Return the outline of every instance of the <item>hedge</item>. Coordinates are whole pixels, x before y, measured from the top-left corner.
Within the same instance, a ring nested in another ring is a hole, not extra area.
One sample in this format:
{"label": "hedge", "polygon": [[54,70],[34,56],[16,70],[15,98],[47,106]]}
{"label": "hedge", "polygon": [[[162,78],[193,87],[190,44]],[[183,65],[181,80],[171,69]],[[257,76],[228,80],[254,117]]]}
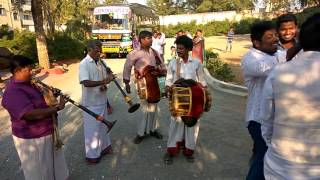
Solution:
{"label": "hedge", "polygon": [[[172,25],[164,26],[163,25],[162,30],[166,35],[168,37],[174,37],[176,33],[180,30],[188,31],[192,34],[196,32],[197,29],[201,29],[205,32],[204,33],[205,36],[209,36],[225,34],[227,33],[230,27],[234,27],[236,35],[237,34],[249,34],[252,24],[257,22],[262,21],[262,19],[256,18],[245,18],[247,19],[243,19],[238,22],[231,21],[225,20],[227,21],[213,21],[206,24],[196,24],[196,20],[189,23],[179,23],[176,25]],[[298,20],[298,24],[299,26],[309,17],[316,13],[320,13],[320,8],[318,7],[312,7],[310,8],[304,9],[301,13],[297,13],[296,16]],[[277,18],[275,18],[271,20],[275,23],[276,19]]]}
{"label": "hedge", "polygon": [[[60,32],[55,34],[51,37],[47,39],[48,50],[49,56],[50,61],[57,60],[70,59],[79,58],[83,57],[83,50],[85,47],[85,42],[72,38],[65,33]],[[37,61],[37,52],[35,39],[35,35],[33,32],[25,31],[20,32],[15,30],[13,40],[4,39],[6,38],[0,39],[0,47],[6,47],[10,49],[14,54],[24,55],[36,61]]]}

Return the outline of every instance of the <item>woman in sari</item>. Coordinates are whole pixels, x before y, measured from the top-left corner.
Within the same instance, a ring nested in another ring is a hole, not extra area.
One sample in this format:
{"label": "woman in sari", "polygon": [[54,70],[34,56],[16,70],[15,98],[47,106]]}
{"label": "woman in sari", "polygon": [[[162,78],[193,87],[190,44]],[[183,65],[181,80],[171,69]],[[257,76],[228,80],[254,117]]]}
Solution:
{"label": "woman in sari", "polygon": [[200,60],[201,63],[203,63],[205,55],[204,39],[202,35],[202,30],[198,29],[196,32],[196,34],[193,40],[193,43],[192,56],[195,60],[196,59]]}

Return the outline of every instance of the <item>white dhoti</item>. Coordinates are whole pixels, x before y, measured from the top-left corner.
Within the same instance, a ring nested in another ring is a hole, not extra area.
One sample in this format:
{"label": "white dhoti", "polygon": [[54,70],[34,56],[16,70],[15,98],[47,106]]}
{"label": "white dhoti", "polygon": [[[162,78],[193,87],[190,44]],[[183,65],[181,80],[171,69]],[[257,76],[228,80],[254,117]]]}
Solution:
{"label": "white dhoti", "polygon": [[25,139],[19,138],[13,135],[13,140],[19,156],[24,174],[25,180],[65,180],[68,178],[69,174],[64,155],[63,148],[56,150],[54,149],[52,135],[49,135],[44,137],[32,139]]}
{"label": "white dhoti", "polygon": [[[101,152],[110,146],[111,146],[111,141],[109,135],[107,134],[107,130],[108,130],[107,126],[90,115],[84,112],[83,113],[84,125],[85,147],[86,154],[86,158],[98,158],[101,156]],[[107,108],[107,104],[103,104],[105,105],[92,106],[88,106],[87,108],[92,111],[102,116],[107,120],[107,114],[106,110]]]}
{"label": "white dhoti", "polygon": [[187,127],[183,122],[180,117],[172,117],[171,115],[171,120],[169,128],[169,135],[167,145],[168,150],[167,148],[168,153],[174,155],[178,153],[180,148],[184,147],[184,154],[187,155],[192,155],[195,149],[198,136],[200,123],[198,118],[198,122],[192,127]]}
{"label": "white dhoti", "polygon": [[138,130],[137,134],[140,136],[144,136],[145,133],[148,134],[155,131],[158,125],[156,114],[157,114],[157,103],[149,103],[145,100],[141,100],[141,109],[142,107],[143,118],[138,120]]}

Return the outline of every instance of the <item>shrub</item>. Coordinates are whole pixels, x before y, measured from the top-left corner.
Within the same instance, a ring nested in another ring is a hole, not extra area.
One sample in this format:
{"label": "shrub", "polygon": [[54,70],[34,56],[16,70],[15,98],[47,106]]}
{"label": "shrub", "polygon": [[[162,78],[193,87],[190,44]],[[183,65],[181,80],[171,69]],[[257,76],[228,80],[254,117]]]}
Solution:
{"label": "shrub", "polygon": [[316,13],[320,13],[320,7],[312,7],[310,8],[304,9],[301,13],[297,13],[296,15],[298,22],[298,23],[300,27],[302,23],[308,18]]}
{"label": "shrub", "polygon": [[47,42],[50,60],[61,60],[66,59],[81,58],[83,55],[83,49],[85,48],[85,44],[77,39],[72,38],[65,33],[58,32],[60,33],[54,33],[53,37],[49,38]]}
{"label": "shrub", "polygon": [[89,32],[90,32],[90,26],[82,20],[85,19],[85,17],[84,16],[83,19],[82,18],[78,18],[72,19],[68,21],[67,20],[66,26],[67,24],[67,28],[65,32],[66,32],[68,36],[73,38],[74,39],[85,40],[86,38],[86,33]]}
{"label": "shrub", "polygon": [[[50,60],[55,60],[70,59],[83,57],[83,50],[85,47],[85,43],[69,36],[65,33],[59,32],[47,39],[48,50]],[[11,40],[0,39],[0,47],[6,47],[10,49],[14,54],[18,54],[26,56],[36,61],[37,61],[37,51],[36,47],[35,34],[32,32],[26,31],[18,32],[20,31],[15,31],[13,39]]]}
{"label": "shrub", "polygon": [[207,64],[206,66],[211,75],[217,79],[221,80],[222,81],[229,82],[233,81],[235,77],[230,67],[225,63],[220,60],[218,54],[211,51],[212,50],[207,50],[206,53],[208,60],[207,59]]}
{"label": "shrub", "polygon": [[176,33],[180,30],[189,31],[189,32],[194,34],[197,29],[202,29],[204,32],[205,36],[211,36],[225,34],[227,33],[230,27],[234,27],[237,34],[246,34],[250,33],[250,28],[252,24],[253,23],[259,21],[259,19],[255,18],[247,18],[249,19],[244,19],[239,22],[234,22],[226,20],[224,21],[215,21],[209,22],[206,24],[196,24],[196,20],[189,23],[179,23],[176,25],[172,25],[164,26],[163,25],[162,30],[166,35],[166,37],[174,37]]}
{"label": "shrub", "polygon": [[207,60],[212,59],[218,59],[219,58],[219,54],[212,51],[212,49],[207,49],[206,52],[206,58]]}
{"label": "shrub", "polygon": [[250,31],[252,24],[258,22],[263,20],[261,20],[257,18],[246,18],[248,19],[243,19],[238,22],[234,23],[233,26],[234,24],[235,33],[238,34],[249,34],[250,32]]}
{"label": "shrub", "polygon": [[26,56],[34,60],[36,60],[37,56],[36,45],[35,38],[35,34],[31,32],[27,31],[20,31],[22,32],[16,31],[15,30],[13,39],[11,40],[4,39],[0,40],[0,45],[1,47],[5,47],[9,49],[14,53],[12,54],[18,54]]}
{"label": "shrub", "polygon": [[171,25],[165,26],[162,28],[167,37],[174,37],[177,31],[178,32],[180,30],[188,31],[192,34],[194,34],[195,33],[197,29],[202,29],[204,32],[205,36],[210,36],[223,34],[227,32],[232,25],[232,23],[228,21],[213,21],[206,24],[196,24],[196,21],[193,21],[189,23],[179,23],[176,25]]}

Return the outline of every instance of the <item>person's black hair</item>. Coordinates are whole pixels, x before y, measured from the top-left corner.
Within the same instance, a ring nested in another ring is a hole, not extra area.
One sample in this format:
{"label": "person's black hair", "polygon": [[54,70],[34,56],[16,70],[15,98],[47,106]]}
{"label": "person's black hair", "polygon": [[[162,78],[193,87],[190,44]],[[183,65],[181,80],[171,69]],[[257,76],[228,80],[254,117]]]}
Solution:
{"label": "person's black hair", "polygon": [[93,49],[97,46],[101,46],[102,44],[100,40],[94,39],[96,40],[89,40],[87,44],[87,53],[89,49]]}
{"label": "person's black hair", "polygon": [[196,32],[198,32],[202,33],[202,30],[201,29],[197,29]]}
{"label": "person's black hair", "polygon": [[286,14],[284,14],[278,17],[276,21],[277,28],[278,28],[280,27],[282,23],[289,22],[294,22],[296,26],[297,24],[297,19],[295,15],[290,13]]}
{"label": "person's black hair", "polygon": [[303,50],[306,51],[314,50],[319,51],[320,51],[320,35],[319,31],[320,27],[320,13],[317,13],[310,17],[302,24],[299,37],[299,41]]}
{"label": "person's black hair", "polygon": [[170,49],[175,48],[177,48],[175,46],[171,46]]}
{"label": "person's black hair", "polygon": [[149,31],[141,31],[139,34],[139,40],[140,42],[142,38],[143,39],[147,37],[152,37],[153,35],[153,33]]}
{"label": "person's black hair", "polygon": [[183,30],[179,30],[176,34],[180,33],[184,33],[184,31]]}
{"label": "person's black hair", "polygon": [[177,38],[175,41],[175,44],[179,45],[183,45],[186,49],[191,50],[192,50],[193,46],[193,42],[192,39],[191,39],[187,36],[186,35],[183,35],[178,37]]}
{"label": "person's black hair", "polygon": [[18,69],[24,68],[28,66],[33,65],[33,60],[25,56],[19,55],[13,55],[10,60],[10,71],[12,74]]}
{"label": "person's black hair", "polygon": [[262,21],[260,22],[254,23],[251,28],[251,40],[252,42],[256,40],[257,41],[261,41],[263,36],[266,31],[270,30],[275,29],[275,28],[274,24],[270,21]]}

